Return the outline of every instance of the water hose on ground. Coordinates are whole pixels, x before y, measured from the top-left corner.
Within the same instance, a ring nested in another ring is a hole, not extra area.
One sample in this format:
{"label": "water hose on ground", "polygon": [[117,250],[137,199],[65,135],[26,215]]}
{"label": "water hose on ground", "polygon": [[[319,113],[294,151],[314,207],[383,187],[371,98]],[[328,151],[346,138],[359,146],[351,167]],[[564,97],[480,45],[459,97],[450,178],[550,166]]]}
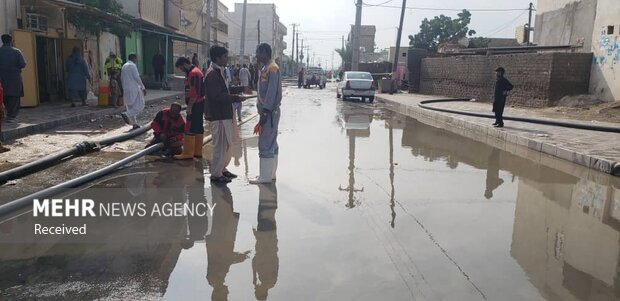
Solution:
{"label": "water hose on ground", "polygon": [[34,199],[43,199],[63,192],[69,189],[79,187],[79,186],[113,172],[119,168],[136,160],[142,157],[162,149],[164,147],[163,142],[152,146],[103,168],[79,177],[56,185],[29,195],[0,206],[0,217],[25,208],[32,205]]}
{"label": "water hose on ground", "polygon": [[97,141],[86,141],[79,143],[68,149],[60,151],[56,153],[6,171],[0,172],[0,185],[4,184],[12,180],[18,179],[36,172],[50,167],[70,158],[80,156],[99,150],[103,147],[109,146],[116,143],[128,140],[143,134],[150,130],[150,126],[146,125],[138,129],[125,133]]}
{"label": "water hose on ground", "polygon": [[[555,126],[578,129],[616,133],[620,133],[620,127],[607,126],[599,125],[595,125],[564,121],[559,121],[547,119],[522,117],[518,117],[504,116],[503,119],[506,120],[517,121],[531,123]],[[438,100],[430,100],[422,101],[417,105],[421,108],[428,110],[464,115],[477,117],[494,119],[496,117],[492,114],[474,112],[440,108],[429,106],[426,104],[437,103],[471,101],[468,99],[440,99]]]}
{"label": "water hose on ground", "polygon": [[[42,190],[29,195],[10,202],[6,204],[0,205],[0,218],[28,207],[32,205],[34,199],[44,199],[58,194],[68,190],[69,189],[78,187],[84,184],[107,175],[128,164],[140,158],[158,151],[164,148],[163,143],[158,143],[103,168],[79,177],[56,185]],[[203,144],[209,143],[212,139],[211,134],[203,140]],[[254,115],[239,123],[241,125],[256,117],[258,115]]]}

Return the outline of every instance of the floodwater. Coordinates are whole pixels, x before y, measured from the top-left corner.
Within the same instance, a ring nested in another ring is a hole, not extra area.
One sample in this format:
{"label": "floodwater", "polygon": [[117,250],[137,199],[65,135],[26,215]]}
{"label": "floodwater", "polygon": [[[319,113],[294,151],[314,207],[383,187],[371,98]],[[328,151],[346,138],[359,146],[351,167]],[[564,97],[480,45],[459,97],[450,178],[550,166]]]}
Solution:
{"label": "floodwater", "polygon": [[[0,299],[15,299],[228,300],[618,300],[620,289],[620,184],[618,179],[523,150],[508,152],[390,112],[377,105],[336,101],[334,91],[287,89],[282,110],[278,179],[275,185],[248,186],[247,179],[258,172],[257,138],[251,135],[253,124],[244,125],[233,151],[232,171],[241,176],[225,187],[210,185],[207,161],[167,163],[147,160],[75,192],[75,196],[147,203],[148,206],[174,201],[212,206],[212,216],[149,216],[137,218],[34,218],[30,212],[0,224]],[[42,236],[32,238],[33,223],[52,225],[88,225],[88,235]]]}

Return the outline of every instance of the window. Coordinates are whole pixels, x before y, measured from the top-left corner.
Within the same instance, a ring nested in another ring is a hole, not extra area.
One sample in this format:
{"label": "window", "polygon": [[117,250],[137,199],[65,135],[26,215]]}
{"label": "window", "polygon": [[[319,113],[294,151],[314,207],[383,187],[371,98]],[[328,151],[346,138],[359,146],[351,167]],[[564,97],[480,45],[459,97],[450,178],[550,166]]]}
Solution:
{"label": "window", "polygon": [[372,80],[372,77],[370,73],[366,72],[347,72],[346,74],[346,78],[349,79],[357,79]]}
{"label": "window", "polygon": [[615,30],[615,26],[611,25],[607,27],[607,35],[613,35]]}

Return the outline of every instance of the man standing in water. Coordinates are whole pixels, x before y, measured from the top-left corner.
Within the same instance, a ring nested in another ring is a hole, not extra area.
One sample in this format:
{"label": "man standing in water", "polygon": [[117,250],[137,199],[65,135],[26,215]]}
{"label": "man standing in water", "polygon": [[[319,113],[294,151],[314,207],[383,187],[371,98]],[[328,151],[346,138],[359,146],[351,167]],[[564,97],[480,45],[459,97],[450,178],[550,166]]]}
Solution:
{"label": "man standing in water", "polygon": [[203,75],[198,66],[194,65],[185,57],[181,57],[175,62],[175,67],[186,73],[185,86],[185,99],[187,107],[187,116],[185,136],[183,142],[183,153],[174,157],[176,160],[186,160],[196,158],[202,158],[204,131],[203,117],[204,111],[204,98]]}
{"label": "man standing in water", "polygon": [[217,45],[210,48],[210,55],[212,62],[205,77],[206,93],[205,117],[210,123],[213,142],[213,147],[211,163],[211,182],[222,184],[228,183],[237,176],[226,169],[232,157],[233,133],[233,103],[245,101],[248,97],[236,95],[244,91],[239,87],[229,87],[226,79],[225,70],[228,63],[228,49]]}
{"label": "man standing in water", "polygon": [[278,128],[280,117],[280,106],[282,98],[282,85],[279,67],[272,59],[272,49],[270,45],[266,43],[262,43],[257,47],[256,54],[257,60],[264,66],[260,71],[258,82],[258,97],[257,106],[260,119],[253,132],[259,136],[260,175],[255,179],[250,181],[251,184],[265,184],[272,183],[275,179],[278,159],[279,147],[277,142]]}

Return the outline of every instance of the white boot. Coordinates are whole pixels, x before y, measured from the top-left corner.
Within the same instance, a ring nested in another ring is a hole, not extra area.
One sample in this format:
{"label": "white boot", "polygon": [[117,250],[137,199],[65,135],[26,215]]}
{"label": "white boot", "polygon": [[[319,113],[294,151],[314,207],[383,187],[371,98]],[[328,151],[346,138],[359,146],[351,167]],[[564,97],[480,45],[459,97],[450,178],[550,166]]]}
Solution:
{"label": "white boot", "polygon": [[273,171],[274,171],[275,159],[273,158],[260,158],[260,172],[259,176],[255,179],[249,181],[250,184],[268,184],[272,183]]}
{"label": "white boot", "polygon": [[272,176],[272,180],[275,181],[276,181],[276,175],[278,164],[278,155],[275,155],[274,158],[274,162]]}

